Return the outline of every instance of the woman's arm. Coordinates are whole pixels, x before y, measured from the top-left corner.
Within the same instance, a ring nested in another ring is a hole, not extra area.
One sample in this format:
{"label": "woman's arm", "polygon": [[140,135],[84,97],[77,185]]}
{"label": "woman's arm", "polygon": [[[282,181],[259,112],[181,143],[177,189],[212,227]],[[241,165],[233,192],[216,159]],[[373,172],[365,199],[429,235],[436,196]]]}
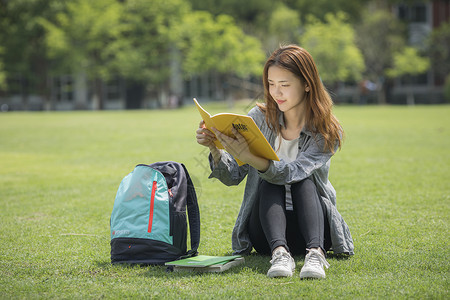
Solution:
{"label": "woman's arm", "polygon": [[279,161],[270,161],[268,169],[264,172],[258,172],[261,178],[273,184],[291,184],[307,178],[315,172],[323,167],[328,168],[326,165],[334,153],[328,151],[324,151],[324,139],[320,136],[315,137],[309,136],[309,140],[304,147],[299,153],[295,161],[288,163],[283,160]]}

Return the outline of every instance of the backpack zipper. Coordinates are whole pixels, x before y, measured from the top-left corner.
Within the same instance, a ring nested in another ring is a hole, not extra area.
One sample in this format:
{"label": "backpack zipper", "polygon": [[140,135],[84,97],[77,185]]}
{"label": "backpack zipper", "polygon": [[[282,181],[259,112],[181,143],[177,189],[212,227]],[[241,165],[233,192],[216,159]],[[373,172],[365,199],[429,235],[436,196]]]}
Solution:
{"label": "backpack zipper", "polygon": [[157,182],[153,180],[152,189],[150,203],[149,221],[148,229],[148,233],[151,233],[152,229],[153,216],[154,208],[154,201],[155,195],[157,188]]}
{"label": "backpack zipper", "polygon": [[174,196],[171,190],[172,189],[168,189],[169,199],[169,221],[170,225],[169,230],[169,236],[173,236],[174,222],[174,217],[173,200]]}

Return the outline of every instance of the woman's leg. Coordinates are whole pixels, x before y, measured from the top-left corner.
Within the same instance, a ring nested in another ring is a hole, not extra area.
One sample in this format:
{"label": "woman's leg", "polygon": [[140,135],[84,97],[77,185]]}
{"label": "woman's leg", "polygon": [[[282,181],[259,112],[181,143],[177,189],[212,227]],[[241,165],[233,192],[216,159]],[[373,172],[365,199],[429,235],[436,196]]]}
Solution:
{"label": "woman's leg", "polygon": [[276,185],[263,181],[260,186],[260,190],[259,215],[262,227],[271,251],[281,246],[285,247],[289,252],[286,239],[286,219],[285,196],[285,187],[281,185]]}
{"label": "woman's leg", "polygon": [[259,253],[267,253],[272,255],[271,266],[267,273],[267,277],[283,277],[292,276],[295,269],[295,262],[289,252],[286,240],[286,220],[285,197],[285,190],[284,186],[274,185],[263,180],[259,187],[258,196],[250,217],[249,226],[249,234],[254,247]]}
{"label": "woman's leg", "polygon": [[271,255],[271,250],[268,243],[263,230],[261,224],[259,216],[259,199],[256,200],[251,212],[248,225],[248,231],[250,239],[254,249],[260,254]]}
{"label": "woman's leg", "polygon": [[258,253],[265,254],[271,254],[273,250],[280,246],[285,247],[287,251],[289,251],[286,240],[286,220],[285,197],[285,190],[284,186],[271,184],[265,181],[262,181],[259,187],[257,199],[251,213],[248,227],[250,238],[255,249]]}
{"label": "woman's leg", "polygon": [[294,209],[298,217],[299,227],[301,233],[305,241],[308,252],[305,258],[305,262],[300,272],[300,278],[326,278],[324,267],[328,268],[329,265],[324,256],[325,251],[324,247],[325,231],[324,211],[315,185],[313,181],[309,179],[306,179],[291,186]]}
{"label": "woman's leg", "polygon": [[286,238],[288,246],[292,255],[306,255],[306,247],[304,239],[299,230],[300,226],[298,224],[298,217],[294,211],[287,211],[287,219]]}
{"label": "woman's leg", "polygon": [[324,244],[324,237],[325,233],[324,224],[324,212],[320,202],[316,187],[313,181],[309,179],[306,179],[302,181],[294,184],[291,187],[294,210],[297,216],[300,231],[305,241],[305,245],[307,249],[316,248],[321,248],[325,253]]}

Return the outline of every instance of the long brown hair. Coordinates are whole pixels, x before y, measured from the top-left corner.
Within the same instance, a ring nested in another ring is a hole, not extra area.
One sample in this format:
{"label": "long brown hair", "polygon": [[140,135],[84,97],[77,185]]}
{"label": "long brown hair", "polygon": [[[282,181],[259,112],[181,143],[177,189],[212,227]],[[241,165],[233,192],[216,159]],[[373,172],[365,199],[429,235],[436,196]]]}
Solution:
{"label": "long brown hair", "polygon": [[274,51],[265,64],[263,78],[265,105],[257,104],[265,113],[266,117],[266,121],[273,130],[279,135],[281,131],[279,121],[279,117],[281,113],[275,101],[271,96],[269,92],[268,73],[268,69],[272,66],[276,65],[289,71],[299,78],[305,85],[311,87],[306,96],[306,127],[315,134],[319,133],[325,138],[325,149],[334,152],[336,144],[341,147],[343,135],[343,130],[338,121],[332,112],[333,102],[329,94],[326,90],[319,76],[317,68],[311,55],[304,49],[296,45],[290,45],[288,46],[283,46]]}

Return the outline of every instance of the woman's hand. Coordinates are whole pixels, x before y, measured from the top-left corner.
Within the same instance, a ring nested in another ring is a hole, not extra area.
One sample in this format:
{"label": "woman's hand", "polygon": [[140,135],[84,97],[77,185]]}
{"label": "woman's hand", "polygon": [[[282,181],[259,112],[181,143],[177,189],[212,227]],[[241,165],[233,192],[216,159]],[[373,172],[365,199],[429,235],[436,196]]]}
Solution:
{"label": "woman's hand", "polygon": [[219,141],[224,147],[228,153],[229,153],[234,157],[242,161],[242,162],[246,162],[246,158],[251,154],[248,143],[242,135],[234,128],[232,128],[232,132],[235,137],[231,137],[226,135],[219,131],[215,128],[212,128],[216,136]]}
{"label": "woman's hand", "polygon": [[201,145],[208,147],[214,146],[215,148],[214,142],[216,139],[215,135],[211,131],[207,129],[204,121],[203,120],[199,123],[199,127],[196,132],[196,136],[197,142]]}
{"label": "woman's hand", "polygon": [[249,145],[243,136],[234,128],[232,128],[232,132],[235,137],[230,137],[217,130],[216,128],[212,128],[217,138],[227,151],[229,153],[234,157],[245,163],[246,163],[259,170],[264,172],[268,169],[269,165],[269,160],[253,155],[250,150]]}
{"label": "woman's hand", "polygon": [[207,129],[204,121],[203,120],[199,123],[199,127],[196,132],[196,139],[199,144],[209,148],[215,164],[216,166],[219,162],[221,157],[221,153],[217,147],[216,146],[214,142],[216,139],[215,135],[211,131]]}

